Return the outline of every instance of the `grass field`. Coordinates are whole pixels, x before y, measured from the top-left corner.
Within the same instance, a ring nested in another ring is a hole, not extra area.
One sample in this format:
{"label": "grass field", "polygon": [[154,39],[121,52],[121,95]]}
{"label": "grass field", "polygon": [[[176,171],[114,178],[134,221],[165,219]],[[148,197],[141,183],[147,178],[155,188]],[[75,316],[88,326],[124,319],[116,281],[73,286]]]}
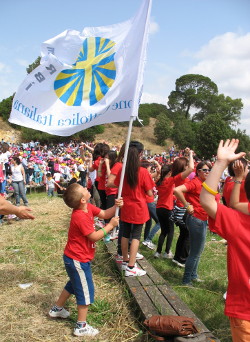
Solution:
{"label": "grass field", "polygon": [[[28,195],[28,199],[36,217],[35,221],[14,221],[1,225],[0,246],[0,308],[1,312],[0,337],[0,342],[26,342],[41,341],[45,342],[88,341],[88,339],[73,337],[72,331],[76,317],[76,308],[74,298],[70,299],[67,307],[71,313],[71,318],[67,320],[53,320],[48,317],[48,311],[64,285],[67,279],[62,260],[62,256],[67,237],[67,232],[71,210],[65,206],[61,198],[48,198],[45,193]],[[227,318],[223,314],[224,302],[222,296],[226,289],[226,247],[222,244],[210,240],[213,236],[209,233],[205,250],[200,265],[200,275],[206,282],[192,289],[181,287],[181,279],[183,270],[174,265],[170,260],[154,260],[152,251],[143,246],[139,249],[154,265],[157,270],[161,273],[179,295],[191,308],[204,323],[224,342],[231,341]],[[90,308],[88,319],[90,324],[100,329],[101,333],[93,341],[127,342],[125,341],[146,342],[150,340],[143,331],[139,316],[134,310],[134,304],[120,276],[115,269],[105,249],[104,244],[100,241],[97,247],[96,259],[93,263],[93,271],[96,290],[96,303]],[[19,284],[30,284],[31,286],[25,289],[20,288]]]}

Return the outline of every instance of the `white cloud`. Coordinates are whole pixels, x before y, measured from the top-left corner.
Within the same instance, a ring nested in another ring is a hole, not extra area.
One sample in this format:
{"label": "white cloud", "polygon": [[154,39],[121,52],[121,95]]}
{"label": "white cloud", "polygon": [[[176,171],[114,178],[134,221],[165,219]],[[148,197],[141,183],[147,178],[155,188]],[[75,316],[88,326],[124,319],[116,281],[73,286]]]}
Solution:
{"label": "white cloud", "polygon": [[0,72],[3,74],[7,74],[11,72],[11,68],[7,65],[1,62],[0,63]]}
{"label": "white cloud", "polygon": [[17,64],[20,64],[18,65],[25,67],[26,69],[29,64],[30,63],[26,60],[22,59],[18,59],[16,60]]}
{"label": "white cloud", "polygon": [[217,84],[219,92],[234,98],[241,98],[245,107],[243,108],[240,129],[246,129],[248,134],[250,134],[250,101],[248,100],[249,96],[250,82],[250,33],[245,34],[238,34],[229,32],[214,38],[193,55],[193,57],[199,60],[197,64],[189,69],[187,73],[201,74],[208,77]]}
{"label": "white cloud", "polygon": [[155,20],[154,22],[154,18],[151,18],[150,21],[149,33],[152,34],[154,34],[158,32],[159,30],[159,25]]}
{"label": "white cloud", "polygon": [[167,97],[166,96],[162,96],[158,94],[143,93],[142,95],[141,102],[142,103],[157,103],[166,105],[167,101]]}

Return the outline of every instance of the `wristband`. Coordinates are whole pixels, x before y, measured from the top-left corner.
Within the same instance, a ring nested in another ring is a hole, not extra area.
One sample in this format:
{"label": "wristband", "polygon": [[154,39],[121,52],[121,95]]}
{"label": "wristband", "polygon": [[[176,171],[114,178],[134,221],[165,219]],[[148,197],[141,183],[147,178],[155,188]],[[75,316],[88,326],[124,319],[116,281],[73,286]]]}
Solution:
{"label": "wristband", "polygon": [[232,181],[236,184],[242,184],[242,181],[236,180]]}
{"label": "wristband", "polygon": [[103,231],[104,235],[105,238],[107,235],[107,233],[105,229],[103,228],[100,229]]}
{"label": "wristband", "polygon": [[186,209],[190,206],[190,203],[186,202],[188,203],[183,207]]}
{"label": "wristband", "polygon": [[218,191],[215,191],[208,186],[204,181],[202,184],[203,188],[211,194],[215,196],[216,195],[218,194]]}

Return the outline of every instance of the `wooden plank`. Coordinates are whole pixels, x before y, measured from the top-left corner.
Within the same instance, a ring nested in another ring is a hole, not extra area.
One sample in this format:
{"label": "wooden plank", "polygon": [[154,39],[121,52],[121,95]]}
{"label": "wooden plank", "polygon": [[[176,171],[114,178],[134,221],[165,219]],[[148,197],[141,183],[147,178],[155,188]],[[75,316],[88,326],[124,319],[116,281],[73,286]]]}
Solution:
{"label": "wooden plank", "polygon": [[165,315],[176,315],[176,313],[174,309],[169,303],[166,299],[161,293],[157,287],[158,286],[147,286],[143,287],[144,290],[150,298],[156,308],[158,312],[158,314]]}
{"label": "wooden plank", "polygon": [[136,301],[136,302],[140,309],[143,315],[144,319],[148,318],[154,315],[158,315],[159,314],[158,311],[151,300],[146,291],[141,287],[132,287],[134,286],[130,287],[130,290]]}
{"label": "wooden plank", "polygon": [[166,284],[166,280],[158,273],[149,261],[148,262],[145,258],[136,262],[140,265],[145,271],[147,271],[148,276],[151,278],[154,284]]}

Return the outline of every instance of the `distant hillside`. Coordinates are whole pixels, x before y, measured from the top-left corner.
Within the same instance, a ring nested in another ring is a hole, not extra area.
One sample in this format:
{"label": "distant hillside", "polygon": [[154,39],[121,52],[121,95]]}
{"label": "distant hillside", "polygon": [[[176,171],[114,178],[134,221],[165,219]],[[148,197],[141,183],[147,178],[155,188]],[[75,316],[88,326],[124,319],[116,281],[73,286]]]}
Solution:
{"label": "distant hillside", "polygon": [[18,130],[13,129],[5,120],[4,122],[0,116],[0,142],[3,138],[5,141],[13,143],[20,142],[20,138],[21,134]]}
{"label": "distant hillside", "polygon": [[[154,130],[155,123],[156,119],[154,118],[150,118],[150,124],[147,126],[133,127],[132,131],[131,140],[138,140],[144,144],[144,148],[151,151],[153,153],[160,153],[165,150],[164,146],[160,146],[155,143]],[[127,133],[127,127],[122,127],[118,125],[114,124],[106,124],[104,133],[96,135],[95,142],[107,141],[111,144],[118,145],[122,145],[126,141]],[[173,145],[173,141],[167,138],[166,143],[169,147]]]}
{"label": "distant hillside", "polygon": [[[149,126],[133,127],[132,132],[131,140],[138,140],[144,144],[145,149],[149,150],[153,153],[160,153],[164,151],[164,147],[160,146],[155,143],[154,131],[155,119],[151,117]],[[121,145],[125,142],[127,135],[127,127],[122,127],[116,124],[106,124],[104,133],[96,135],[95,142],[108,141],[112,145]],[[5,141],[13,143],[21,143],[21,135],[19,131],[12,128],[8,123],[4,121],[0,117],[0,140],[4,139]],[[166,140],[168,146],[172,146],[173,142],[170,140]]]}

